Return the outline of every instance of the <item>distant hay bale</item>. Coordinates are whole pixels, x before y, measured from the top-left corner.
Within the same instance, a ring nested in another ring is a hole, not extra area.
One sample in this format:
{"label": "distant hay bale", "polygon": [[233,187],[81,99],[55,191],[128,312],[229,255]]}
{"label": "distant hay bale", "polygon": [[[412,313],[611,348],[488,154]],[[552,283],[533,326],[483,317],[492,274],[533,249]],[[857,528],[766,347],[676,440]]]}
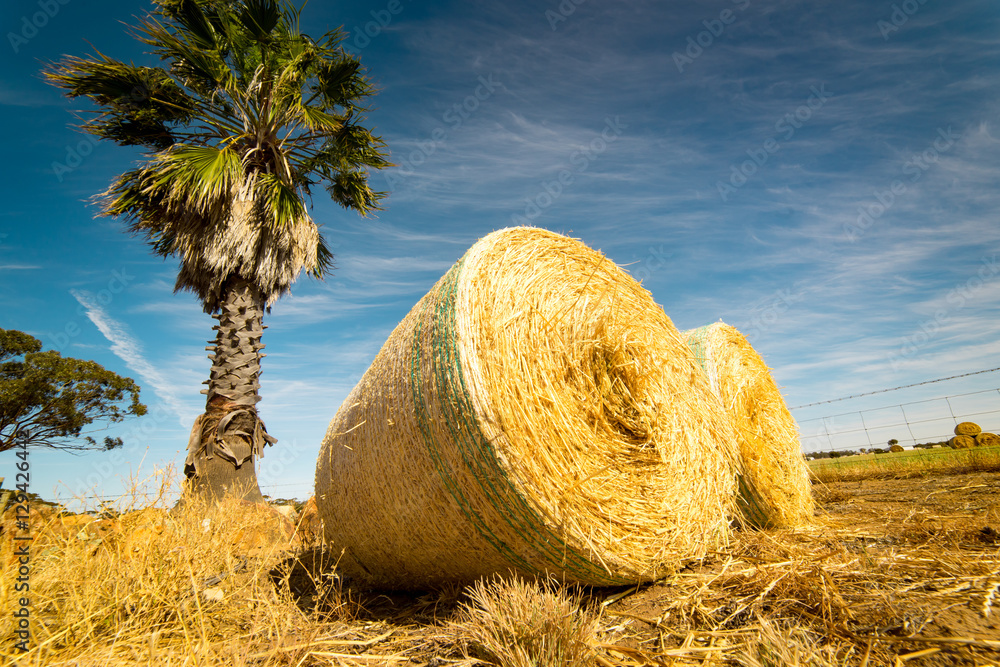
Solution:
{"label": "distant hay bale", "polygon": [[720,322],[683,333],[709,379],[712,387],[732,421],[736,431],[744,469],[740,486],[740,506],[746,520],[754,526],[788,527],[807,523],[814,514],[814,503],[807,468],[803,460],[797,426],[767,366],[747,340],[735,327]]}
{"label": "distant hay bale", "polygon": [[949,446],[954,449],[968,449],[976,446],[976,440],[973,436],[965,435],[956,435],[947,442]]}
{"label": "distant hay bale", "polygon": [[889,451],[892,453],[897,453],[905,451],[903,447],[897,444],[894,444],[889,447]]}
{"label": "distant hay bale", "polygon": [[339,570],[377,587],[420,589],[494,574],[552,575],[561,580],[602,586],[653,580],[726,543],[735,510],[737,452],[733,430],[680,333],[643,287],[601,254],[575,240],[536,228],[511,228],[492,233],[475,244],[399,324],[331,422],[317,462],[316,498],[328,545],[340,555]]}
{"label": "distant hay bale", "polygon": [[955,435],[970,436],[974,437],[980,433],[981,433],[981,429],[979,425],[972,422],[963,422],[956,425],[954,431]]}
{"label": "distant hay bale", "polygon": [[989,447],[993,447],[1000,446],[1000,436],[989,432],[980,432],[975,436],[976,446]]}

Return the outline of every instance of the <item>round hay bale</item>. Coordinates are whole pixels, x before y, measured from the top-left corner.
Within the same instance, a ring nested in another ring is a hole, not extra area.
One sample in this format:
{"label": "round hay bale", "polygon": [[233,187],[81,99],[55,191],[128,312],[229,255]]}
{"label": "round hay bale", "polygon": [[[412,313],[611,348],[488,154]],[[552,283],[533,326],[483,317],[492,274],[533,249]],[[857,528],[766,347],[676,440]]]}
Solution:
{"label": "round hay bale", "polygon": [[974,437],[982,432],[980,426],[972,422],[963,422],[956,425],[954,432],[957,435],[970,436]]}
{"label": "round hay bale", "polygon": [[897,453],[905,451],[903,447],[897,444],[894,444],[889,447],[889,451],[892,453]]}
{"label": "round hay bale", "polygon": [[976,440],[974,437],[967,435],[956,435],[947,442],[949,446],[954,449],[967,449],[976,446]]}
{"label": "round hay bale", "polygon": [[316,499],[328,544],[340,555],[339,570],[376,587],[422,589],[494,574],[553,575],[562,580],[601,586],[653,580],[726,543],[735,509],[737,453],[734,432],[678,330],[641,285],[599,253],[576,241],[541,229],[513,228],[495,232],[478,241],[409,313],[392,334],[330,424],[317,462]]}
{"label": "round hay bale", "polygon": [[1000,436],[989,432],[980,432],[975,437],[976,446],[991,447],[1000,446]]}
{"label": "round hay bale", "polygon": [[719,322],[683,333],[710,382],[713,391],[730,417],[736,430],[743,467],[741,478],[739,504],[745,520],[756,527],[787,527],[809,523],[814,512],[814,504],[808,470],[803,459],[797,426],[766,364],[746,339],[735,327]]}

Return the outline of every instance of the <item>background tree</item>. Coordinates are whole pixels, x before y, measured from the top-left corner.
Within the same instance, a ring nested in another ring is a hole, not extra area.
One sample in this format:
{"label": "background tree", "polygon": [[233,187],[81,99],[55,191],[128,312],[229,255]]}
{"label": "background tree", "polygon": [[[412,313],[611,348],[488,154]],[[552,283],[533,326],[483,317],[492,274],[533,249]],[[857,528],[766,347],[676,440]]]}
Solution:
{"label": "background tree", "polygon": [[0,329],[0,453],[23,443],[28,446],[70,450],[111,449],[123,445],[120,438],[105,437],[101,445],[90,435],[80,438],[83,428],[97,421],[120,422],[128,415],[140,416],[146,414],[146,406],[139,402],[140,389],[132,379],[119,376],[95,362],[63,357],[56,351],[41,351],[41,341],[20,331]]}
{"label": "background tree", "polygon": [[128,64],[100,54],[89,58],[68,57],[48,69],[47,77],[72,97],[89,97],[100,109],[82,128],[101,138],[146,148],[147,162],[121,175],[99,198],[104,214],[125,219],[130,231],[145,238],[156,254],[180,258],[176,290],[192,290],[217,322],[205,409],[193,426],[185,469],[193,491],[215,498],[227,493],[262,502],[254,465],[266,443],[273,443],[257,413],[264,310],[289,289],[302,270],[319,279],[332,267],[332,255],[306,207],[313,186],[323,184],[334,201],[365,216],[377,207],[382,194],[368,187],[368,169],[388,166],[382,140],[363,127],[363,101],[374,92],[358,60],[341,49],[344,34],[336,29],[315,40],[299,30],[300,9],[274,0],[154,0],[156,10],[135,28],[138,38],[169,65],[169,69]]}

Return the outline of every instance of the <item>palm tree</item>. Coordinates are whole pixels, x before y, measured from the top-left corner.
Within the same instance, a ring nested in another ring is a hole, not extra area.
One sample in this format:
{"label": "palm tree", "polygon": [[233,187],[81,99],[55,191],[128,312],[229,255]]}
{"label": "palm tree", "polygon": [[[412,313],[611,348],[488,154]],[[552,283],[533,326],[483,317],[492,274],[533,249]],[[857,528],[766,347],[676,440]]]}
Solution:
{"label": "palm tree", "polygon": [[358,59],[342,50],[343,32],[334,29],[316,40],[299,31],[300,11],[283,0],[153,0],[156,8],[134,28],[136,39],[149,46],[170,68],[138,66],[98,54],[87,58],[67,57],[47,68],[46,77],[72,98],[87,97],[99,107],[81,129],[106,140],[147,149],[145,162],[119,176],[106,191],[96,196],[103,215],[125,219],[129,231],[144,238],[156,254],[180,259],[175,290],[191,290],[218,323],[209,348],[212,362],[205,409],[192,428],[185,468],[190,490],[213,499],[231,493],[248,500],[262,501],[254,466],[266,443],[275,444],[257,413],[264,310],[288,290],[302,270],[321,280],[332,267],[332,254],[306,208],[314,185],[323,184],[334,201],[365,216],[377,208],[384,194],[370,189],[367,170],[388,167],[384,142],[363,126],[364,102],[374,91]]}

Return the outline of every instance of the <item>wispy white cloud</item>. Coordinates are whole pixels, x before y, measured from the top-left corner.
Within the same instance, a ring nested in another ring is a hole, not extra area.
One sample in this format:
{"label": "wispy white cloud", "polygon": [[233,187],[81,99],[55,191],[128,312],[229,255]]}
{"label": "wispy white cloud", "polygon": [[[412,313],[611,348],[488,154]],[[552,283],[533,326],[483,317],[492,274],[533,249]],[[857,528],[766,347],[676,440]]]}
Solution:
{"label": "wispy white cloud", "polygon": [[97,301],[94,295],[87,291],[72,289],[71,293],[84,309],[87,317],[112,345],[110,350],[118,357],[147,384],[151,386],[157,397],[167,405],[179,419],[182,426],[189,425],[197,413],[178,397],[179,387],[166,379],[161,372],[146,359],[141,344],[129,333],[125,325],[111,317]]}

